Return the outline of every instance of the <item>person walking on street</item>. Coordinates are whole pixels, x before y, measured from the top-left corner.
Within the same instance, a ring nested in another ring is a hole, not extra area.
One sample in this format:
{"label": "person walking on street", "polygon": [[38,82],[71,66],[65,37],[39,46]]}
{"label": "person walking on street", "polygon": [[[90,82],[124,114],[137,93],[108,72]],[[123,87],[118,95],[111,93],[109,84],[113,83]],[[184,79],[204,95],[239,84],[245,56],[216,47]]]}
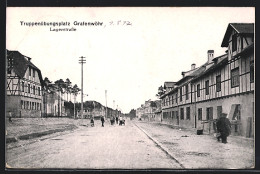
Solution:
{"label": "person walking on street", "polygon": [[123,120],[122,116],[119,116],[119,125],[122,125]]}
{"label": "person walking on street", "polygon": [[116,124],[118,124],[118,116],[116,116]]}
{"label": "person walking on street", "polygon": [[105,123],[104,116],[101,117],[102,127],[104,127],[104,121]]}
{"label": "person walking on street", "polygon": [[220,118],[218,119],[216,124],[217,126],[217,130],[220,134],[220,136],[218,137],[217,138],[219,142],[221,137],[222,143],[225,143],[226,145],[227,141],[227,137],[230,135],[231,131],[231,124],[228,118],[227,119],[227,114],[223,113],[222,113]]}

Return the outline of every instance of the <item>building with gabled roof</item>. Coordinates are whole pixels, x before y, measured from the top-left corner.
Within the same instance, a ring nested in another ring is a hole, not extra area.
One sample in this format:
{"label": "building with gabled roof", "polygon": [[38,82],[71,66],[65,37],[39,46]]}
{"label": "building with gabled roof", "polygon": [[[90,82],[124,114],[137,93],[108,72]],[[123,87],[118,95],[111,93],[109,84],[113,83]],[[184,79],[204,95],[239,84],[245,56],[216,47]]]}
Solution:
{"label": "building with gabled roof", "polygon": [[17,51],[12,51],[6,50],[7,69],[6,76],[7,78],[6,83],[7,81],[6,92],[7,96],[6,97],[6,111],[14,117],[41,117],[42,103],[42,89],[43,81],[40,69],[35,66],[31,61],[31,58],[23,55]]}
{"label": "building with gabled roof", "polygon": [[216,133],[216,120],[220,117],[222,113],[226,113],[231,122],[232,126],[231,134],[249,137],[254,137],[254,131],[254,76],[254,24],[231,23],[228,26],[224,37],[221,46],[227,48],[226,54],[214,58],[214,50],[208,50],[208,61],[194,71],[182,72],[183,78],[176,82],[176,87],[170,91],[161,95],[163,120],[182,127],[187,127],[201,129],[211,134]]}

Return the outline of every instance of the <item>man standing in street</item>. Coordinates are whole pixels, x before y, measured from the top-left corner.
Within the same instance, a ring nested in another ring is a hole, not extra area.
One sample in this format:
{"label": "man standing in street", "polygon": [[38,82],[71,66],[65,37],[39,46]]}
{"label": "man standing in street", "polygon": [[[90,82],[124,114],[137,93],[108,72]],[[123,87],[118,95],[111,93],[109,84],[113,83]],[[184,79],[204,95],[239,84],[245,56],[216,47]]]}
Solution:
{"label": "man standing in street", "polygon": [[104,127],[104,123],[105,119],[104,121],[104,116],[101,116],[102,127]]}
{"label": "man standing in street", "polygon": [[227,114],[223,113],[222,113],[220,118],[218,120],[216,124],[217,124],[217,130],[220,134],[219,138],[218,136],[218,142],[221,137],[222,143],[225,143],[226,145],[227,141],[227,137],[230,135],[231,131],[231,124],[228,118],[227,119]]}
{"label": "man standing in street", "polygon": [[116,116],[116,124],[118,124],[118,116]]}

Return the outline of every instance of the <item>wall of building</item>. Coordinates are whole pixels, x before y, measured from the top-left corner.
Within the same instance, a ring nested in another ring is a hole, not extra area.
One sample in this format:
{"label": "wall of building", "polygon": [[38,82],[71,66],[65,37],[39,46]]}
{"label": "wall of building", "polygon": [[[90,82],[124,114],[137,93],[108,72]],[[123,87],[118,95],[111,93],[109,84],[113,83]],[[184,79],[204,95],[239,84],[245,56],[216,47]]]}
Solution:
{"label": "wall of building", "polygon": [[[231,110],[232,104],[239,104],[241,109],[240,108],[241,124],[240,129],[240,133],[234,131],[235,126],[233,126],[232,131],[232,135],[237,135],[246,136],[247,128],[248,117],[254,118],[254,94],[252,93],[247,93],[249,94],[240,95],[219,99],[203,102],[196,103],[195,107],[196,109],[197,123],[197,127],[198,129],[202,128],[201,120],[198,120],[198,108],[202,108],[202,120],[206,120],[206,108],[213,107],[213,119],[217,119],[218,117],[217,112],[218,114],[217,108],[218,106],[222,106],[222,113],[224,113],[228,114],[228,118],[232,121],[232,116],[229,114]],[[209,130],[209,124],[204,124],[204,130],[207,131]],[[254,126],[251,133],[252,137],[253,136],[253,132]],[[212,124],[211,127],[212,129]]]}
{"label": "wall of building", "polygon": [[20,117],[20,107],[19,109],[20,103],[20,96],[6,96],[6,101],[4,102],[8,103],[6,105],[6,114],[7,118],[9,116],[9,112],[11,112],[12,117]]}

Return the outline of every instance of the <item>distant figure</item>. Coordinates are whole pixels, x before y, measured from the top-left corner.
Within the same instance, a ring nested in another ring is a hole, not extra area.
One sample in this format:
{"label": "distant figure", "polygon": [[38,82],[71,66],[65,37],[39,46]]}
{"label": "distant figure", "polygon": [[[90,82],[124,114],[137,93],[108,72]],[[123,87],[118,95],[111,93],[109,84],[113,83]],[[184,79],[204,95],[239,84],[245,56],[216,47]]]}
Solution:
{"label": "distant figure", "polygon": [[114,121],[114,117],[112,115],[110,118],[111,125],[113,125],[115,120]]}
{"label": "distant figure", "polygon": [[94,120],[92,116],[90,122],[92,127],[94,127]]}
{"label": "distant figure", "polygon": [[217,138],[219,142],[221,137],[222,143],[227,143],[227,137],[230,135],[231,131],[231,124],[228,118],[227,117],[226,119],[227,115],[228,114],[222,113],[220,118],[218,119],[216,124],[217,126],[217,130],[220,134],[221,135],[217,137]]}
{"label": "distant figure", "polygon": [[116,116],[116,124],[118,124],[118,116]]}
{"label": "distant figure", "polygon": [[105,121],[103,116],[101,117],[102,127],[104,127],[104,123]]}
{"label": "distant figure", "polygon": [[121,115],[119,118],[119,125],[123,125],[124,124],[125,126],[125,119],[124,121]]}

